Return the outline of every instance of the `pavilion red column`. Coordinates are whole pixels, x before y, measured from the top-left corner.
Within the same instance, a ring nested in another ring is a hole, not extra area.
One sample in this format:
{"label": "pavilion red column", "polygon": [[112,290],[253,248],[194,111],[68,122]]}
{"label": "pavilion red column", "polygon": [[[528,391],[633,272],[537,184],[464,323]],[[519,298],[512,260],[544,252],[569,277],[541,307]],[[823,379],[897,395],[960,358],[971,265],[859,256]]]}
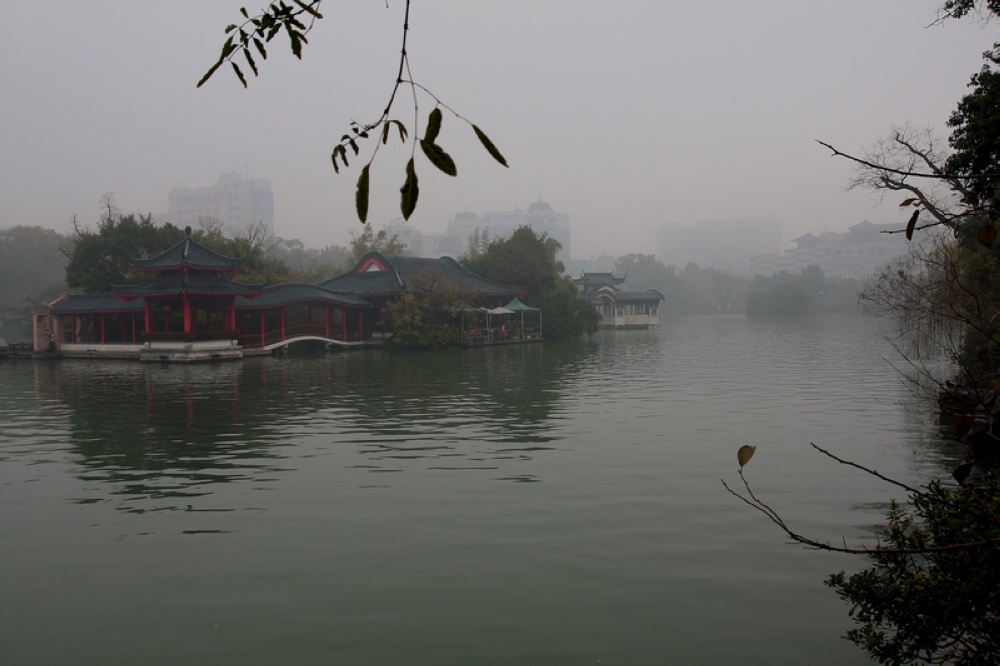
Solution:
{"label": "pavilion red column", "polygon": [[193,333],[193,327],[191,303],[186,292],[183,296],[184,333]]}
{"label": "pavilion red column", "polygon": [[280,309],[280,325],[281,339],[283,342],[286,338],[285,321],[285,308],[282,306]]}
{"label": "pavilion red column", "polygon": [[229,314],[229,323],[228,327],[231,331],[235,332],[237,327],[237,319],[235,302],[235,298],[230,301]]}
{"label": "pavilion red column", "polygon": [[261,345],[262,347],[266,346],[266,310],[260,310],[260,323]]}
{"label": "pavilion red column", "polygon": [[330,340],[330,316],[331,312],[330,307],[328,302],[325,306],[325,315],[324,313],[325,320],[325,337]]}
{"label": "pavilion red column", "polygon": [[101,343],[104,344],[106,343],[106,314],[102,313],[100,320],[100,327]]}
{"label": "pavilion red column", "polygon": [[345,342],[348,340],[347,333],[347,312],[346,308],[341,308],[342,317],[341,315],[342,323],[342,338]]}
{"label": "pavilion red column", "polygon": [[147,333],[153,331],[153,323],[150,300],[147,297],[144,301],[144,319],[145,329]]}

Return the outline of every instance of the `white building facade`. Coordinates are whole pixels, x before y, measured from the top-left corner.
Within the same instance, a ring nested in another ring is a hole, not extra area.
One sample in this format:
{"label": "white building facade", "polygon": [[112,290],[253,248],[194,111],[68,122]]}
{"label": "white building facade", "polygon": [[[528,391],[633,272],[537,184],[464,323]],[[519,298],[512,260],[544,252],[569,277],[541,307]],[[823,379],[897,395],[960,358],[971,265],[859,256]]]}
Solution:
{"label": "white building facade", "polygon": [[216,185],[196,188],[184,187],[173,188],[168,195],[169,215],[171,223],[181,228],[188,226],[196,229],[201,221],[211,219],[228,226],[243,228],[262,223],[273,233],[275,228],[274,209],[274,198],[270,182],[266,180],[245,178],[231,172],[218,178]]}
{"label": "white building facade", "polygon": [[764,255],[751,258],[751,269],[754,274],[776,274],[784,271],[796,273],[811,265],[818,266],[826,276],[863,279],[871,277],[879,270],[894,259],[906,253],[908,249],[907,242],[899,224],[874,224],[866,220],[849,228],[846,233],[825,233],[819,236],[808,233],[792,240],[797,246],[779,255]]}

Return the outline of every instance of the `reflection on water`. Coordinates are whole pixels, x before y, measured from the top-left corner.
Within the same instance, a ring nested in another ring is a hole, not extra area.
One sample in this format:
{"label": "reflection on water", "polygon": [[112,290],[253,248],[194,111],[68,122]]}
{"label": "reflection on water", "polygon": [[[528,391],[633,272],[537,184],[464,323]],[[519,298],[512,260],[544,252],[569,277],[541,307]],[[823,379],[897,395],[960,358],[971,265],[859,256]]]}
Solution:
{"label": "reflection on water", "polygon": [[877,322],[851,315],[764,323],[728,316],[672,320],[656,331],[608,331],[583,342],[412,353],[295,354],[214,365],[166,366],[92,362],[0,363],[0,594],[19,603],[0,605],[0,644],[15,663],[597,663],[865,663],[859,652],[838,637],[850,625],[844,607],[820,584],[825,573],[861,564],[789,547],[767,524],[723,492],[718,478],[732,476],[738,445],[752,442],[760,447],[748,471],[758,492],[806,535],[866,542],[892,491],[863,475],[839,467],[807,447],[811,441],[912,484],[945,473],[958,453],[922,417],[901,407],[910,397],[881,357],[892,351],[878,341]]}
{"label": "reflection on water", "polygon": [[[120,507],[129,511],[185,507],[181,500],[211,494],[213,484],[237,482],[264,484],[276,481],[283,469],[284,448],[296,445],[298,438],[330,438],[325,450],[353,451],[358,459],[348,467],[371,472],[398,472],[420,460],[426,469],[505,471],[499,479],[520,482],[539,481],[529,469],[511,469],[511,464],[557,448],[557,403],[565,373],[594,347],[593,343],[561,346],[516,346],[405,355],[377,351],[358,354],[305,354],[212,365],[143,365],[116,363],[71,362],[34,365],[34,385],[40,399],[65,405],[71,448],[81,466],[79,478],[87,482],[106,482],[115,496],[130,496],[131,502]],[[107,488],[93,486],[99,494]]]}

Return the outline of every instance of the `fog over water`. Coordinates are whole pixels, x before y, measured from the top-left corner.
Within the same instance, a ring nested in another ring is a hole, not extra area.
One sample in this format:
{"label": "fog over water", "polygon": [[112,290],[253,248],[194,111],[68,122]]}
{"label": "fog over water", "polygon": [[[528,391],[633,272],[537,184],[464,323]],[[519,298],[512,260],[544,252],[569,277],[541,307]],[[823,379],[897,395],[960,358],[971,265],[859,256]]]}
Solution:
{"label": "fog over water", "polygon": [[[572,219],[574,256],[650,251],[659,223],[691,225],[704,220],[770,216],[782,224],[784,241],[809,231],[842,231],[866,218],[883,223],[898,221],[894,201],[874,211],[872,195],[842,191],[851,169],[814,142],[819,138],[856,153],[897,123],[940,129],[995,39],[996,26],[958,20],[935,26],[937,0],[806,2],[573,2],[418,0],[412,5],[409,51],[413,77],[448,105],[483,128],[507,156],[511,169],[496,165],[464,124],[447,114],[439,141],[459,164],[455,180],[418,161],[422,197],[411,223],[426,232],[442,231],[452,215],[465,210],[481,213],[523,208],[541,198]],[[404,2],[364,0],[327,4],[299,63],[280,37],[271,45],[260,75],[245,91],[230,71],[222,70],[200,90],[194,85],[217,56],[227,23],[238,22],[240,2],[53,1],[10,4],[0,34],[0,226],[40,225],[66,232],[75,213],[84,224],[97,221],[100,195],[112,191],[122,211],[165,213],[171,187],[213,185],[220,174],[233,172],[270,180],[275,192],[276,233],[316,247],[345,242],[358,225],[352,205],[358,165],[336,176],[328,154],[351,120],[369,121],[381,113],[396,74]],[[398,192],[410,147],[393,146],[381,153],[373,168],[371,221],[378,226],[399,217]],[[412,125],[411,96],[401,94],[393,115]],[[420,99],[421,121],[433,104],[427,97]]]}

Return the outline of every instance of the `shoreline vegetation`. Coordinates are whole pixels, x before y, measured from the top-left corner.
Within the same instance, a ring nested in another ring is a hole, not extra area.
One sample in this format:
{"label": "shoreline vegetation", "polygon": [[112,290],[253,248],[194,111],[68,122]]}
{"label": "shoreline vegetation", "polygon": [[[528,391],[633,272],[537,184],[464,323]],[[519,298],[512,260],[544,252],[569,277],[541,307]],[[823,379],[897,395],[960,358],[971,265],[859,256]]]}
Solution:
{"label": "shoreline vegetation", "polygon": [[[176,241],[183,232],[156,226],[141,216],[125,215],[109,226],[105,220],[96,232],[81,229],[73,236],[36,226],[18,226],[0,231],[0,337],[12,344],[31,341],[31,313],[63,292],[98,291],[102,284],[126,284],[130,279],[122,267],[136,247],[149,254]],[[629,254],[618,258],[614,272],[625,277],[624,289],[655,289],[664,295],[660,317],[697,314],[746,314],[757,317],[782,317],[814,312],[842,312],[858,310],[858,295],[867,285],[866,281],[824,276],[817,267],[810,267],[797,274],[784,272],[777,275],[748,277],[690,263],[683,268],[661,263],[654,255]],[[354,238],[350,248],[333,245],[320,249],[305,248],[300,242],[276,237],[254,239],[254,233],[241,233],[211,227],[195,232],[200,241],[224,253],[247,257],[247,272],[236,277],[239,281],[275,284],[285,282],[319,282],[351,268],[353,260],[372,250],[388,253],[406,253],[406,246],[383,232],[374,233],[370,227]],[[96,241],[118,243],[121,247],[110,254],[116,258],[116,265],[98,264]],[[89,270],[71,267],[69,258],[78,252],[95,257]],[[146,238],[140,243],[125,237],[141,235]],[[68,285],[68,278],[78,284]]]}

